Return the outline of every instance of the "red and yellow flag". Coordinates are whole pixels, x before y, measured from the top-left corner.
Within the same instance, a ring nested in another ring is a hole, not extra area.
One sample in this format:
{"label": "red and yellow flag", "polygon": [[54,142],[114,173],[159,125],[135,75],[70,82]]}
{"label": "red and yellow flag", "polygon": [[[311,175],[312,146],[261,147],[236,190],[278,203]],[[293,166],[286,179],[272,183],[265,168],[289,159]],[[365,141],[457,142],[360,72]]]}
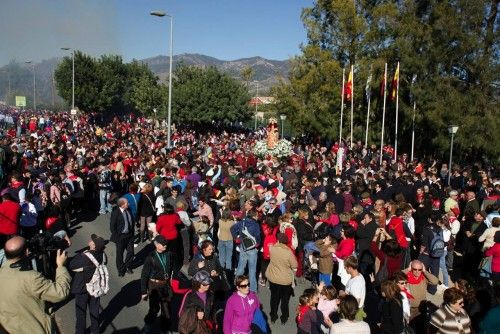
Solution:
{"label": "red and yellow flag", "polygon": [[399,80],[399,61],[392,81],[392,87],[390,96],[390,100],[393,101],[396,99],[397,92]]}
{"label": "red and yellow flag", "polygon": [[351,70],[349,73],[348,79],[344,87],[344,92],[346,100],[347,101],[351,101],[352,97],[353,89],[353,78],[352,67]]}

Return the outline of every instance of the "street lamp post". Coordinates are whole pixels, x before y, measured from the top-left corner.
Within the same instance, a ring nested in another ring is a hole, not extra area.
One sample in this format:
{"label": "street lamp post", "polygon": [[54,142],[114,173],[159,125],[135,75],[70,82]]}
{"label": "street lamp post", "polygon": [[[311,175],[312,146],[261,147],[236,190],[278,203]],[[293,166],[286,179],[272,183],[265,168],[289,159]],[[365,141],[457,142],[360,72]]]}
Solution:
{"label": "street lamp post", "polygon": [[24,63],[28,64],[32,64],[33,74],[33,102],[34,112],[36,112],[36,81],[35,70],[35,66],[34,62],[30,61],[27,61]]}
{"label": "street lamp post", "polygon": [[256,93],[254,102],[255,104],[255,114],[254,127],[254,131],[258,130],[257,129],[258,105],[259,84],[258,81],[255,81],[256,85]]}
{"label": "street lamp post", "polygon": [[287,116],[283,114],[282,115],[281,113],[280,118],[282,122],[281,131],[281,137],[284,138],[284,121],[285,121]]}
{"label": "street lamp post", "polygon": [[71,50],[72,56],[72,106],[71,111],[74,112],[75,108],[75,69],[74,64],[75,66],[74,57],[74,50],[68,47],[62,47],[61,50],[63,50],[67,51]]}
{"label": "street lamp post", "polygon": [[454,136],[458,130],[459,126],[455,125],[449,125],[448,127],[448,131],[451,136],[450,151],[450,155],[448,171],[448,185],[450,185],[451,176],[452,166],[452,158],[453,150]]}
{"label": "street lamp post", "polygon": [[169,58],[170,56],[169,69],[169,78],[168,103],[167,124],[167,145],[169,149],[171,146],[171,112],[172,90],[172,66],[173,44],[173,16],[162,11],[151,11],[150,15],[161,17],[166,16],[170,18],[170,53]]}

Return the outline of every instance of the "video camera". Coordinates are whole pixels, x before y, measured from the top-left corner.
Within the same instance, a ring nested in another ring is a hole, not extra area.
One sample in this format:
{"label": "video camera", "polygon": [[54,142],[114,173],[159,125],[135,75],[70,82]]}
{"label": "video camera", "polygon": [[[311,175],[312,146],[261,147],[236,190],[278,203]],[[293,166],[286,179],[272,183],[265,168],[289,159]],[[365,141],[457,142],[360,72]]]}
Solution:
{"label": "video camera", "polygon": [[52,251],[63,250],[67,249],[69,246],[68,242],[64,239],[58,236],[55,236],[48,232],[45,232],[37,234],[27,241],[27,247],[30,253],[35,257],[52,252]]}

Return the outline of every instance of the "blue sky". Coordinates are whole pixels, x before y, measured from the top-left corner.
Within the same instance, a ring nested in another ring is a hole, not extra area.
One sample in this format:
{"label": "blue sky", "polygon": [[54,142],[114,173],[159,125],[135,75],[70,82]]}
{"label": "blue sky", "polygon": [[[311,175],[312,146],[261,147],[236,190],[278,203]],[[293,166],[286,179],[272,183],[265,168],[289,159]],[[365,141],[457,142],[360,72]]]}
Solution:
{"label": "blue sky", "polygon": [[163,0],[0,0],[0,67],[12,59],[22,62],[28,59],[38,61],[65,54],[59,48],[64,46],[73,47],[94,56],[105,54],[121,54],[126,61],[167,54],[169,50],[169,21],[167,17],[161,18],[150,16],[149,12],[153,10],[162,10],[174,16],[174,54],[187,53],[198,53],[226,60],[257,56],[282,60],[299,53],[299,45],[306,41],[306,32],[300,19],[301,9],[312,5],[313,0],[173,0],[169,1]]}

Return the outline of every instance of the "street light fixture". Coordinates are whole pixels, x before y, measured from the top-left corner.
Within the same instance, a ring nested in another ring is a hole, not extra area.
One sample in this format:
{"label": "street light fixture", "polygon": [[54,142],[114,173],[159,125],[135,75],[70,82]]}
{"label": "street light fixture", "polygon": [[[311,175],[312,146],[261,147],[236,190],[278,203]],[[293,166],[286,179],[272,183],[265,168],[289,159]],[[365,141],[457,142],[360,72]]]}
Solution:
{"label": "street light fixture", "polygon": [[33,102],[34,112],[36,112],[36,83],[35,70],[35,66],[34,62],[30,61],[25,61],[26,64],[32,64],[33,74]]}
{"label": "street light fixture", "polygon": [[454,135],[457,133],[459,126],[455,125],[449,125],[448,127],[448,131],[451,136],[450,151],[450,155],[448,171],[448,185],[450,185],[451,176],[452,168],[452,157],[453,151]]}
{"label": "street light fixture", "polygon": [[281,122],[282,120],[281,133],[281,137],[284,138],[284,121],[285,121],[287,116],[285,114],[281,114],[280,116]]}
{"label": "street light fixture", "polygon": [[72,113],[76,112],[75,109],[75,69],[74,64],[75,66],[74,55],[74,50],[68,47],[62,47],[61,50],[70,51],[71,49],[72,57],[72,106],[71,111]]}
{"label": "street light fixture", "polygon": [[160,17],[166,16],[170,18],[170,53],[169,58],[170,56],[169,69],[169,81],[168,102],[167,125],[167,147],[171,149],[171,113],[172,91],[172,65],[173,43],[173,16],[168,14],[163,11],[152,11],[149,15]]}

